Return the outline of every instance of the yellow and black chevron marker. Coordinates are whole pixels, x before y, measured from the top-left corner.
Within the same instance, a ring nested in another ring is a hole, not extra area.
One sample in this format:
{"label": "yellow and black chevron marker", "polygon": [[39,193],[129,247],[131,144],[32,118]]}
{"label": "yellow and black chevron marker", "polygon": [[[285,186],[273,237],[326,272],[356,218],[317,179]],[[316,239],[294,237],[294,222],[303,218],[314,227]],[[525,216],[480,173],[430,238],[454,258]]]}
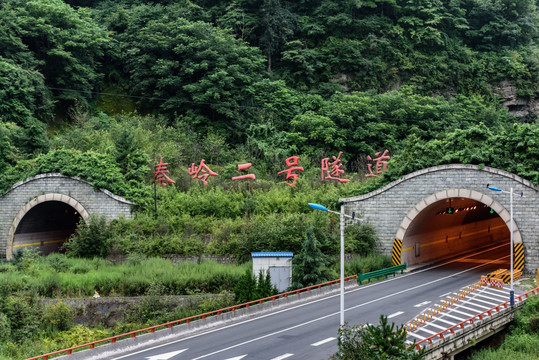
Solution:
{"label": "yellow and black chevron marker", "polygon": [[400,265],[401,263],[401,254],[402,244],[402,240],[396,238],[394,242],[393,248],[392,251],[392,263],[395,265]]}
{"label": "yellow and black chevron marker", "polygon": [[514,244],[514,269],[517,270],[523,271],[524,269],[524,248],[523,243],[518,243]]}

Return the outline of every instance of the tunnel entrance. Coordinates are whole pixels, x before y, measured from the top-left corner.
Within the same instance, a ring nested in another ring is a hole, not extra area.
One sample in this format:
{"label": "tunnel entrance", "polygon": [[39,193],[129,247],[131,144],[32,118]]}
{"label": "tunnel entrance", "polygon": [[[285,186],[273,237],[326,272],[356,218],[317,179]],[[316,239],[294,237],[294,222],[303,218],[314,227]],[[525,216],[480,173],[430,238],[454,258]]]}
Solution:
{"label": "tunnel entrance", "polygon": [[410,265],[434,262],[459,256],[473,251],[510,243],[510,232],[505,222],[491,207],[474,199],[458,197],[454,197],[437,201],[427,206],[416,215],[407,228],[402,241],[401,262]]}
{"label": "tunnel entrance", "polygon": [[13,244],[12,249],[14,254],[25,249],[37,249],[42,255],[46,255],[52,252],[59,252],[64,242],[74,233],[81,216],[78,211],[68,204],[60,201],[47,201],[38,204],[30,209],[22,218],[17,227],[13,239]]}

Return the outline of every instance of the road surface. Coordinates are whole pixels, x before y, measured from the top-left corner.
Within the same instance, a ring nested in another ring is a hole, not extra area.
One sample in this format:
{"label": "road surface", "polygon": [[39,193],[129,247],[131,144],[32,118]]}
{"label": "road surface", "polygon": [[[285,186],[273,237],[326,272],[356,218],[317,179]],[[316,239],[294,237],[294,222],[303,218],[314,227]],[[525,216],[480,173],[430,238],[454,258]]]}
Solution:
{"label": "road surface", "polygon": [[[209,330],[199,334],[188,335],[163,345],[157,346],[109,357],[110,360],[203,360],[238,360],[327,359],[337,352],[337,332],[339,325],[339,294],[337,294],[242,321]],[[431,304],[438,303],[444,298],[479,280],[480,276],[499,268],[509,268],[509,244],[504,244],[440,264],[421,269],[383,281],[363,285],[345,293],[345,321],[351,325],[370,323],[377,324],[381,314],[388,316],[389,320],[398,325],[409,322]],[[494,301],[500,303],[497,297]]]}

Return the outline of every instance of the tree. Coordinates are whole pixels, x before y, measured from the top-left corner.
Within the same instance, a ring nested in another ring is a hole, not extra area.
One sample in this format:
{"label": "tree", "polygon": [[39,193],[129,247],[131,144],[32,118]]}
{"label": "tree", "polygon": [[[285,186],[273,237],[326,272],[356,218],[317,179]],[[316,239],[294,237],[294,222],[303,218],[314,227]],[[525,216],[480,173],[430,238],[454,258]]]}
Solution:
{"label": "tree", "polygon": [[369,224],[356,224],[352,226],[348,226],[345,230],[345,247],[348,252],[360,255],[361,256],[366,256],[375,252],[376,244],[378,239],[375,228]]}
{"label": "tree", "polygon": [[261,38],[261,43],[267,58],[267,68],[268,72],[272,72],[272,56],[280,51],[282,47],[293,34],[297,26],[295,17],[292,13],[282,6],[280,0],[264,0],[261,10],[262,15],[261,20],[261,24],[263,31]]}
{"label": "tree", "polygon": [[0,55],[13,61],[28,70],[38,69],[44,79],[45,84],[50,87],[69,90],[59,90],[57,97],[71,105],[76,101],[85,103],[89,93],[103,76],[99,71],[100,60],[109,41],[105,30],[95,23],[90,17],[89,11],[84,8],[74,9],[60,0],[39,1],[35,0],[6,0],[0,7],[0,28],[9,36],[2,36],[0,42]]}
{"label": "tree", "polygon": [[127,181],[133,180],[142,182],[148,171],[148,164],[149,160],[147,154],[143,152],[136,140],[134,130],[129,126],[125,126],[118,130],[117,136],[114,136],[115,150],[115,158],[119,168],[125,176]]}
{"label": "tree", "polygon": [[339,330],[338,353],[331,359],[350,360],[362,360],[366,359],[373,360],[418,360],[422,359],[423,351],[416,352],[413,346],[409,347],[406,342],[407,333],[404,324],[395,328],[394,322],[389,326],[387,316],[381,314],[379,324],[375,326],[371,324],[353,326],[355,327],[342,326]]}
{"label": "tree", "polygon": [[272,285],[269,271],[264,275],[264,271],[259,271],[258,280],[249,268],[238,282],[234,288],[235,299],[237,303],[245,303],[251,301],[268,297],[277,293],[277,290]]}
{"label": "tree", "polygon": [[234,38],[230,33],[200,21],[195,22],[182,18],[163,17],[157,20],[151,20],[140,29],[135,23],[128,31],[131,49],[126,61],[135,94],[160,99],[156,101],[144,100],[148,106],[156,106],[169,115],[187,116],[200,133],[205,133],[209,130],[218,131],[227,135],[229,141],[237,141],[245,126],[241,122],[240,107],[247,103],[254,93],[253,84],[261,78],[263,59],[258,49],[248,46],[243,42]]}
{"label": "tree", "polygon": [[315,236],[314,227],[310,226],[306,232],[306,238],[302,245],[302,249],[300,253],[293,258],[293,263],[292,288],[301,288],[325,282],[331,280],[331,274],[327,267],[329,264],[329,260],[327,256],[321,252],[318,246],[318,243]]}

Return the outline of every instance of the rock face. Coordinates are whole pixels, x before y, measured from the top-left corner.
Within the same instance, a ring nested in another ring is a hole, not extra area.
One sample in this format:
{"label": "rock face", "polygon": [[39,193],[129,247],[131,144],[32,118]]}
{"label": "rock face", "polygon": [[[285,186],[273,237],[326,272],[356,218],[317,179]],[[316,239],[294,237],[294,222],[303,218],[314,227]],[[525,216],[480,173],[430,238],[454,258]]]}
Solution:
{"label": "rock face", "polygon": [[534,98],[526,99],[528,98],[519,97],[517,93],[518,89],[515,84],[508,80],[505,80],[492,87],[494,94],[503,100],[503,106],[508,108],[510,114],[517,117],[535,116],[534,117],[539,116],[539,94],[535,94]]}

